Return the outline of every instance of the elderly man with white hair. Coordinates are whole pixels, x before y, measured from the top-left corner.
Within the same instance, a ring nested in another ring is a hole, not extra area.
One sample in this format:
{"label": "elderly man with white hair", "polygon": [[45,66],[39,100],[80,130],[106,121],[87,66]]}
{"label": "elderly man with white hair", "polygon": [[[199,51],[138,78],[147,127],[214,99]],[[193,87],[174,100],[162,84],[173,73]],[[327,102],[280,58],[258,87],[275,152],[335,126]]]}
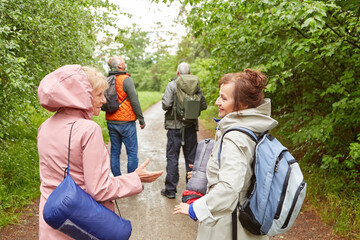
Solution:
{"label": "elderly man with white hair", "polygon": [[177,190],[177,185],[179,181],[179,174],[178,163],[181,147],[185,158],[186,172],[192,171],[189,165],[194,163],[197,145],[197,140],[198,120],[183,122],[179,116],[176,117],[176,102],[177,82],[180,77],[182,77],[183,83],[186,84],[186,81],[193,81],[197,79],[197,85],[198,89],[193,89],[200,96],[200,106],[199,113],[207,108],[207,104],[202,90],[199,85],[199,80],[195,75],[191,75],[189,64],[183,62],[178,65],[177,72],[177,77],[171,79],[166,88],[162,101],[162,107],[165,112],[165,128],[167,131],[167,139],[166,156],[167,164],[166,169],[167,173],[165,181],[165,188],[161,190],[161,194],[171,199],[175,198]]}
{"label": "elderly man with white hair", "polygon": [[135,121],[139,120],[140,127],[142,130],[145,126],[145,122],[133,80],[126,71],[126,65],[124,59],[118,56],[113,56],[108,62],[109,65],[112,71],[109,72],[109,75],[116,75],[116,89],[120,105],[117,111],[111,113],[107,112],[106,114],[107,126],[108,127],[111,144],[111,169],[114,176],[118,176],[121,175],[120,166],[120,158],[122,143],[125,145],[127,156],[128,156],[127,171],[129,173],[133,172],[138,166],[138,146],[136,125]]}

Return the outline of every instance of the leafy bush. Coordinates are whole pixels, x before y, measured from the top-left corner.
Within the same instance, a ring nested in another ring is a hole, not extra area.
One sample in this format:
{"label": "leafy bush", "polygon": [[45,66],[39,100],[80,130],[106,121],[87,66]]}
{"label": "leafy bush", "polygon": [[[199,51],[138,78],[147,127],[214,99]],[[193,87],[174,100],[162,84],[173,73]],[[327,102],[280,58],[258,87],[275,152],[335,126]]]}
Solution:
{"label": "leafy bush", "polygon": [[0,227],[17,218],[15,212],[39,194],[38,158],[36,141],[37,127],[50,115],[39,108],[37,97],[37,87],[40,81],[45,75],[59,67],[66,64],[96,65],[96,59],[93,58],[96,41],[96,34],[101,30],[113,25],[113,17],[109,16],[109,11],[117,14],[119,9],[105,1],[92,0],[84,1],[54,0],[55,1],[34,0],[15,1],[0,1],[0,133]]}
{"label": "leafy bush", "polygon": [[357,150],[352,150],[357,142],[356,137],[359,132],[360,117],[360,86],[358,82],[360,75],[358,57],[360,53],[360,43],[359,39],[360,29],[358,22],[359,8],[352,8],[353,1],[287,1],[283,0],[271,1],[185,1],[194,5],[188,18],[188,25],[196,38],[212,55],[214,62],[208,61],[208,69],[211,73],[207,81],[211,93],[220,76],[225,73],[241,71],[246,68],[261,68],[269,77],[268,91],[274,103],[274,108],[286,115],[288,120],[296,124],[288,124],[290,136],[295,143],[311,142],[312,147],[308,152],[313,155],[313,150],[317,157],[313,158],[317,164],[322,165],[321,156],[324,156],[324,166],[337,162],[344,168],[351,166],[356,169],[360,167],[357,160],[352,158]]}
{"label": "leafy bush", "polygon": [[0,103],[0,139],[7,139],[10,130],[15,130],[14,122],[23,119],[27,119],[30,115],[24,110],[27,104],[37,106],[37,87],[41,79],[50,72],[66,64],[97,65],[96,61],[93,57],[96,43],[96,34],[101,30],[113,25],[113,17],[109,16],[109,12],[117,13],[119,9],[115,6],[103,1],[94,0],[88,1],[53,0],[55,1],[34,0],[15,1],[1,1],[0,6],[0,54]]}
{"label": "leafy bush", "polygon": [[323,220],[334,228],[337,233],[350,239],[356,239],[360,231],[360,208],[359,204],[360,194],[360,188],[358,183],[352,183],[352,178],[347,172],[339,170],[334,172],[334,170],[330,171],[327,169],[323,169],[314,164],[311,164],[305,161],[301,160],[300,163],[305,178],[308,184],[307,197],[321,214]]}
{"label": "leafy bush", "polygon": [[40,112],[28,105],[26,108],[29,113],[30,118],[25,121],[23,119],[16,121],[16,127],[10,128],[7,137],[8,141],[0,141],[0,164],[0,210],[1,214],[0,223],[0,227],[4,226],[10,221],[16,220],[17,216],[15,213],[24,206],[28,204],[36,197],[40,195],[39,188],[39,176],[37,144],[36,138],[37,134],[37,129],[40,125],[49,115],[47,112]]}
{"label": "leafy bush", "polygon": [[[298,1],[276,0],[245,1],[187,0],[182,2],[193,6],[187,20],[187,24],[196,41],[211,54],[212,61],[202,68],[207,69],[211,74],[207,80],[211,94],[207,96],[211,103],[214,99],[217,79],[224,73],[242,71],[246,68],[261,69],[269,78],[267,89],[267,96],[271,97],[274,113],[281,122],[279,131],[300,158],[303,165],[320,169],[315,173],[340,181],[334,182],[333,189],[315,176],[308,175],[309,181],[318,180],[327,187],[329,194],[317,195],[326,204],[342,196],[338,190],[340,186],[347,194],[349,202],[358,202],[359,196],[350,193],[359,190],[360,172],[359,153],[360,99],[360,87],[359,83],[360,73],[360,30],[359,19],[360,9],[357,1]],[[357,218],[350,218],[351,224],[338,224],[334,227],[341,233],[344,226],[349,226],[345,231],[351,232],[353,228],[359,229],[358,222]],[[347,209],[347,213],[352,212],[351,216],[358,216],[359,209]],[[338,209],[344,210],[352,205],[345,204]],[[313,186],[309,183],[309,193],[313,192]]]}

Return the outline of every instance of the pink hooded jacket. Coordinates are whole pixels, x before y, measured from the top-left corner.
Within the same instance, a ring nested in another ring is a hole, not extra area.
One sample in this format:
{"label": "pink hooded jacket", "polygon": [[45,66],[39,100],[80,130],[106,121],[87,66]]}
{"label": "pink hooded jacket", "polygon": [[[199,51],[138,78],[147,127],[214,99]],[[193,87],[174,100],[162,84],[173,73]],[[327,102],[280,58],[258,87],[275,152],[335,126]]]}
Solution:
{"label": "pink hooded jacket", "polygon": [[70,128],[72,123],[76,121],[72,130],[71,143],[70,170],[70,174],[76,183],[97,201],[114,211],[114,206],[112,200],[137,194],[142,191],[142,185],[140,179],[136,173],[127,174],[116,177],[110,177],[110,160],[109,153],[103,141],[101,127],[92,120],[93,113],[92,96],[92,88],[85,73],[82,69],[80,65],[66,65],[47,75],[40,83],[38,90],[38,95],[41,105],[46,109],[57,113],[48,119],[39,127],[37,140],[38,142],[39,164],[41,187],[40,185],[41,194],[39,210],[39,239],[72,239],[62,233],[53,229],[44,221],[42,212],[45,203],[48,197],[57,186],[61,183],[64,178],[64,171],[68,164],[68,149]]}

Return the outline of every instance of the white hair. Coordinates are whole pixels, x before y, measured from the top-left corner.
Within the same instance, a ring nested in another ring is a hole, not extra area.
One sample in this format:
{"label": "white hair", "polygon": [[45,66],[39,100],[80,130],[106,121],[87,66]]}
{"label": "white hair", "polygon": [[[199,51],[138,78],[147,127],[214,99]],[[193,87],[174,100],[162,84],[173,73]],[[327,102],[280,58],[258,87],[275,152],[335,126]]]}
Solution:
{"label": "white hair", "polygon": [[114,57],[109,65],[111,69],[116,70],[118,70],[118,66],[121,62],[121,60],[119,58],[115,57]]}
{"label": "white hair", "polygon": [[190,68],[189,64],[188,64],[184,62],[183,62],[179,64],[177,70],[178,73],[181,74],[190,74]]}
{"label": "white hair", "polygon": [[104,87],[104,89],[107,89],[108,87],[108,83],[103,73],[98,70],[98,69],[91,67],[87,66],[83,66],[82,68],[85,73],[86,74],[91,85],[93,89],[97,89],[100,87]]}

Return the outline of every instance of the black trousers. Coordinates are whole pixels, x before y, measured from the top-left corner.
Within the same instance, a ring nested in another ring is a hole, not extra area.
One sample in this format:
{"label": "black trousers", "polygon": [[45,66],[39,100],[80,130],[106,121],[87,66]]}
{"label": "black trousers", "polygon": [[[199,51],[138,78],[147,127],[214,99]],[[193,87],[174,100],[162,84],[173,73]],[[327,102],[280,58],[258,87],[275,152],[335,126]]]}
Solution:
{"label": "black trousers", "polygon": [[[191,169],[188,164],[193,164],[195,159],[197,144],[197,132],[194,125],[185,129],[184,138],[185,145],[181,147],[181,143],[182,137],[180,129],[169,129],[167,133],[167,141],[166,156],[167,162],[166,171],[167,173],[165,181],[165,189],[167,193],[173,193],[177,192],[177,185],[179,181],[179,171],[178,164],[179,160],[180,150],[182,147],[185,160],[186,173],[192,170]],[[187,177],[186,180],[187,183]]]}

